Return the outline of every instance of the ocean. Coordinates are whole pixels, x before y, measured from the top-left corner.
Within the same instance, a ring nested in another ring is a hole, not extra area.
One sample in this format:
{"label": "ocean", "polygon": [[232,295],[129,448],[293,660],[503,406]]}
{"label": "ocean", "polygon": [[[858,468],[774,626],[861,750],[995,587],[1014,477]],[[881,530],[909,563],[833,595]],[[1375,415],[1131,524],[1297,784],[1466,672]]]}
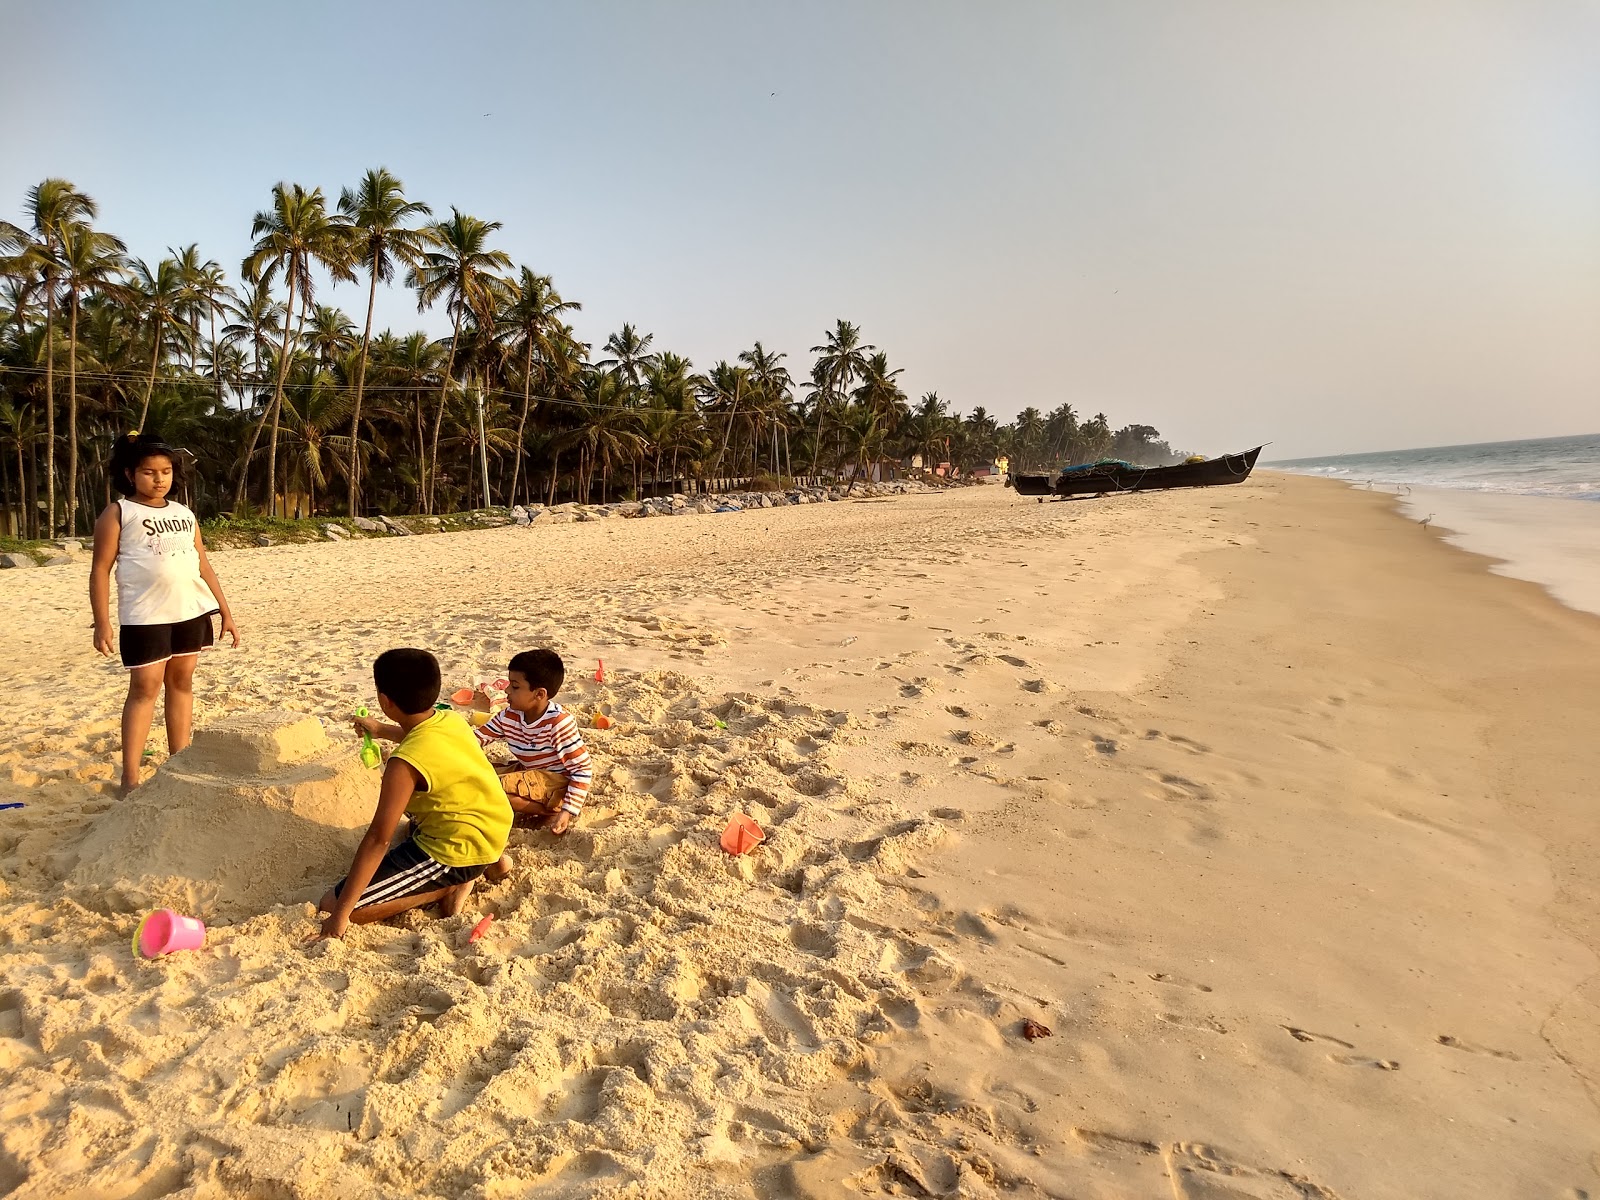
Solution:
{"label": "ocean", "polygon": [[1403,514],[1445,531],[1447,541],[1495,560],[1493,571],[1540,584],[1567,606],[1600,615],[1600,434],[1366,453],[1263,463],[1263,468],[1342,480],[1352,486],[1396,493]]}
{"label": "ocean", "polygon": [[1600,434],[1365,453],[1263,463],[1272,469],[1337,478],[1360,484],[1377,483],[1593,501],[1600,501]]}

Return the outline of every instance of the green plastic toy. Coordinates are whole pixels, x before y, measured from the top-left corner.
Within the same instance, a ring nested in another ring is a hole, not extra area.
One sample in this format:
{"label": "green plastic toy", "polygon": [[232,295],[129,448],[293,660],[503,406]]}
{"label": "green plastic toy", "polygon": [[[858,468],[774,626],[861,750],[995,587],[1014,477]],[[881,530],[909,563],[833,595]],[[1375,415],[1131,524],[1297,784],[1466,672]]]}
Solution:
{"label": "green plastic toy", "polygon": [[[369,732],[363,730],[360,758],[363,765],[369,769],[378,767],[381,762],[381,753],[379,748]],[[356,716],[364,718],[370,715],[368,707],[363,705],[356,710]]]}

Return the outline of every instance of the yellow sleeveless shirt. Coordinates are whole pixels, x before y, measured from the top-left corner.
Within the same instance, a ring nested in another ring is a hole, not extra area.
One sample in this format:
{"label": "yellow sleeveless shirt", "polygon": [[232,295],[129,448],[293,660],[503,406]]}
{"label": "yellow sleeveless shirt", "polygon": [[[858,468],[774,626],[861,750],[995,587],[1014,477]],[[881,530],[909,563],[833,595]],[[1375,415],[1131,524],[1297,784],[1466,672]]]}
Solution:
{"label": "yellow sleeveless shirt", "polygon": [[467,723],[455,713],[438,711],[407,734],[392,754],[414,767],[424,781],[423,789],[416,792],[405,810],[415,824],[414,841],[435,861],[451,867],[467,867],[492,864],[501,856],[509,837],[513,816],[504,788]]}

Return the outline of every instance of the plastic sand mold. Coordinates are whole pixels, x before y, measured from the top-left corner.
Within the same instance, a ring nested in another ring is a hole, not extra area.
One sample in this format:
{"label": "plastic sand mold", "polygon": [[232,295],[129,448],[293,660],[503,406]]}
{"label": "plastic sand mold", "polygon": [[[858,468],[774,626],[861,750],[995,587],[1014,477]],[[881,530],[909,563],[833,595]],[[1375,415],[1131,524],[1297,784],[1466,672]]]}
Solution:
{"label": "plastic sand mold", "polygon": [[181,915],[170,909],[156,909],[142,918],[133,936],[132,945],[135,956],[147,958],[159,957],[180,950],[197,949],[205,945],[205,924],[198,919]]}
{"label": "plastic sand mold", "polygon": [[742,812],[735,813],[721,835],[720,844],[724,851],[735,856],[746,853],[758,846],[764,839],[764,832],[754,820]]}

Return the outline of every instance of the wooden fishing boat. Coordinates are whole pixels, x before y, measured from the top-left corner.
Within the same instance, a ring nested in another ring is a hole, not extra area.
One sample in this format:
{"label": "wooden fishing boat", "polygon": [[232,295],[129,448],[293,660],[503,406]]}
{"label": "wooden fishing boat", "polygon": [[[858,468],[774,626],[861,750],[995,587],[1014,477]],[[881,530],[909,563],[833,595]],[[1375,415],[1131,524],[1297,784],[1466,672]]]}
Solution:
{"label": "wooden fishing boat", "polygon": [[1148,468],[1117,462],[1098,463],[1066,468],[1053,479],[1047,474],[1018,474],[1008,476],[1007,481],[1020,495],[1055,498],[1162,489],[1213,486],[1243,482],[1252,471],[1262,447],[1205,461]]}

